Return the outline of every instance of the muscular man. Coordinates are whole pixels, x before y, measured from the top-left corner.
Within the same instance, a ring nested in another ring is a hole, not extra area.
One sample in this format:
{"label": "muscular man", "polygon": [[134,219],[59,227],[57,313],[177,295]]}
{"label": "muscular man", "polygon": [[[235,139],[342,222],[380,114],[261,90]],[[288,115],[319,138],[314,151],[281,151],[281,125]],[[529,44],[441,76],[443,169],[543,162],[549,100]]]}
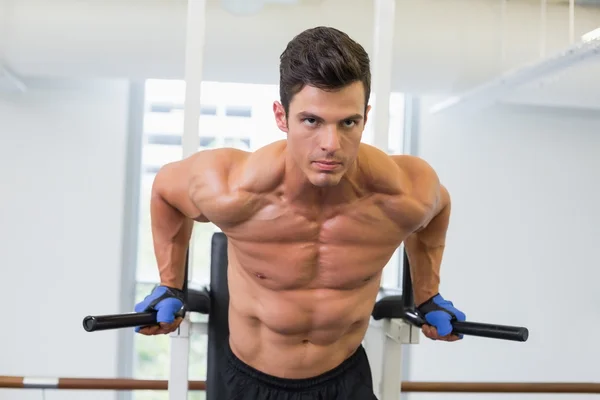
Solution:
{"label": "muscular man", "polygon": [[173,316],[179,308],[184,276],[184,261],[194,221],[214,223],[229,237],[229,368],[220,372],[228,390],[223,399],[375,399],[368,360],[361,346],[380,285],[382,270],[400,244],[404,241],[411,264],[415,299],[429,324],[422,328],[428,338],[455,341],[450,321],[454,318],[464,321],[464,315],[439,295],[440,269],[450,214],[450,197],[432,168],[418,157],[392,156],[360,142],[370,108],[370,60],[364,49],[345,34],[335,29],[321,27],[307,30],[290,41],[280,60],[280,101],[272,105],[277,126],[287,137],[251,153],[227,148],[204,151],[161,168],[154,181],[151,204],[152,230],[161,283],[135,310],[158,309],[159,325],[137,329],[146,336],[173,332],[181,322]]}

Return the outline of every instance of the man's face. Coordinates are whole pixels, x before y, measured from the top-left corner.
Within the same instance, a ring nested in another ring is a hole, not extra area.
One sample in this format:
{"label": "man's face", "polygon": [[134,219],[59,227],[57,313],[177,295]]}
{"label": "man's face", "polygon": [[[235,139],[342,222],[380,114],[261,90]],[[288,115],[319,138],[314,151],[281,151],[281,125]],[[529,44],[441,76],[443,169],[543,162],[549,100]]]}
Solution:
{"label": "man's face", "polygon": [[277,101],[273,107],[278,127],[287,134],[287,151],[312,184],[318,187],[325,187],[337,185],[345,173],[356,159],[369,109],[365,110],[365,94],[362,82],[357,82],[335,91],[326,91],[310,86],[306,86],[292,98],[289,108],[289,113],[286,118],[284,107]]}

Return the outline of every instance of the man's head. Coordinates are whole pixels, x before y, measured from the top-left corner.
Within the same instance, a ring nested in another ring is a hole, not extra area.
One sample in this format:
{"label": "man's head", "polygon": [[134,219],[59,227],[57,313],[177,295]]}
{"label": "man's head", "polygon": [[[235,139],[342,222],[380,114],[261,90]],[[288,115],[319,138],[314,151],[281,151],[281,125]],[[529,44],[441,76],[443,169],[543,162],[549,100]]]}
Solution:
{"label": "man's head", "polygon": [[370,59],[364,48],[344,33],[333,28],[317,27],[303,32],[290,41],[280,59],[280,102],[276,102],[273,107],[278,127],[287,134],[287,145],[289,154],[314,186],[324,187],[336,185],[356,159],[369,108],[368,104],[371,86]]}

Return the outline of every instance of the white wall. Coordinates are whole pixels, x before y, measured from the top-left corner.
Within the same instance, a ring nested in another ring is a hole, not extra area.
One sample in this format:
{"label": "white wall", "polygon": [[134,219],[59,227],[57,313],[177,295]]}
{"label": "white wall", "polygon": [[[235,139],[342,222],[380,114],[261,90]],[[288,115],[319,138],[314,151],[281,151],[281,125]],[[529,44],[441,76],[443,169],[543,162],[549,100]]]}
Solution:
{"label": "white wall", "polygon": [[[464,311],[471,321],[527,326],[531,337],[524,343],[469,337],[458,343],[433,342],[425,339],[411,349],[409,379],[420,381],[487,381],[598,382],[600,348],[595,334],[600,328],[598,289],[600,273],[596,260],[600,225],[600,189],[596,183],[600,169],[600,115],[588,112],[499,107],[477,116],[432,116],[422,112],[421,155],[435,167],[453,197],[453,214],[442,271],[442,293]],[[488,400],[573,398],[573,395],[558,396],[538,395],[436,395],[414,394],[408,397],[413,400],[478,398]],[[597,397],[581,395],[577,399],[591,399]]]}
{"label": "white wall", "polygon": [[[91,314],[107,314],[119,312],[125,156],[128,112],[128,84],[120,81],[74,82],[48,82],[38,81],[28,93],[20,97],[6,96],[0,99],[0,181],[2,186],[0,201],[0,253],[2,257],[2,288],[0,292],[0,302],[3,306],[3,327],[0,331],[0,375],[99,377],[115,377],[117,372],[117,331],[86,333],[82,327],[82,318]],[[113,393],[70,393],[49,391],[45,399],[113,399]],[[0,389],[0,400],[41,399],[39,391],[13,391]]]}

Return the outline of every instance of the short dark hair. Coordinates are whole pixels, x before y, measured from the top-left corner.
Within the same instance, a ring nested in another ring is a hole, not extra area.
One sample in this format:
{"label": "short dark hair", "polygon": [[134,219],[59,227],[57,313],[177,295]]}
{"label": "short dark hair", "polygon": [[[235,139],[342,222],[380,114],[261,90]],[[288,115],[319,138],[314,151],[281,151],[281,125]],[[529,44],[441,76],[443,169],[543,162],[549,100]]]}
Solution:
{"label": "short dark hair", "polygon": [[364,48],[342,31],[329,27],[315,27],[304,31],[296,36],[290,41],[280,57],[280,99],[287,115],[292,97],[308,85],[324,90],[336,90],[358,81],[362,82],[365,90],[365,110],[368,104],[371,88],[370,58]]}

